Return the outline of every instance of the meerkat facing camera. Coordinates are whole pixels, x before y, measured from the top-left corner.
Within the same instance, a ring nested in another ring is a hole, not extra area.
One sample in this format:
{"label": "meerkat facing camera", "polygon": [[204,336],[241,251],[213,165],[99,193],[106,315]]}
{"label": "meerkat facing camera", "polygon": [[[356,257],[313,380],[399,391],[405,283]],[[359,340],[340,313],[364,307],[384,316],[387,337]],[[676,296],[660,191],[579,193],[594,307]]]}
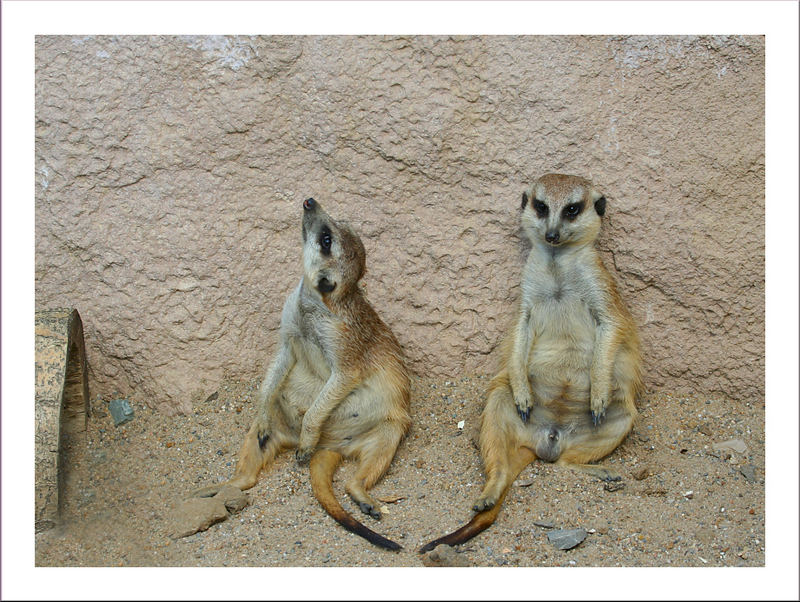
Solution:
{"label": "meerkat facing camera", "polygon": [[501,370],[491,381],[482,417],[479,443],[487,481],[473,508],[476,513],[470,522],[454,532],[426,544],[420,551],[427,551],[442,543],[456,546],[490,527],[496,518],[507,491],[522,469],[537,458],[585,471],[601,479],[614,480],[621,478],[604,466],[589,464],[610,454],[630,432],[636,416],[635,400],[642,388],[639,342],[635,324],[620,296],[613,278],[604,266],[595,245],[607,199],[585,178],[549,173],[536,180],[522,196],[522,229],[532,245],[522,275],[519,307],[513,325],[503,341]]}
{"label": "meerkat facing camera", "polygon": [[255,485],[259,473],[284,449],[297,446],[296,457],[301,464],[310,461],[312,491],[324,508],[342,526],[381,547],[397,550],[400,546],[363,525],[344,510],[334,496],[332,484],[334,472],[343,458],[354,458],[358,465],[345,490],[365,514],[381,519],[378,501],[367,492],[387,470],[400,442],[410,426],[409,403],[410,381],[400,345],[357,286],[365,271],[365,249],[357,234],[348,225],[334,221],[312,197],[303,202],[303,279],[285,301],[281,319],[279,348],[260,386],[256,407],[256,416],[240,450],[234,476],[229,482],[197,490],[199,496],[212,496],[226,483],[245,490]]}

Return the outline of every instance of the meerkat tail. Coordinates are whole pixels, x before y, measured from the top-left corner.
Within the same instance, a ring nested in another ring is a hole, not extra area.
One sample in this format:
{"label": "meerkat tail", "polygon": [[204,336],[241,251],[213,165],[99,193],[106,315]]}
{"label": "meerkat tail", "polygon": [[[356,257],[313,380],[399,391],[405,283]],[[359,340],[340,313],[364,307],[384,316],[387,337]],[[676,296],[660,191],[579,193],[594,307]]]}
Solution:
{"label": "meerkat tail", "polygon": [[495,505],[490,509],[475,514],[469,522],[455,531],[430,542],[420,548],[419,553],[424,553],[432,550],[438,545],[443,544],[454,546],[465,542],[479,534],[494,523],[500,511],[502,503],[505,498],[509,488],[507,486]]}
{"label": "meerkat tail", "polygon": [[456,545],[463,543],[474,537],[492,525],[499,514],[503,502],[514,481],[526,466],[536,458],[534,452],[525,446],[521,446],[511,456],[509,465],[503,478],[505,482],[502,491],[494,505],[489,509],[476,513],[468,523],[455,531],[449,534],[428,543],[418,551],[422,553],[432,550],[439,544]]}
{"label": "meerkat tail", "polygon": [[371,543],[390,550],[400,550],[402,546],[373,531],[358,521],[345,511],[333,494],[333,476],[342,459],[342,455],[332,450],[317,450],[310,460],[310,468],[312,489],[315,496],[327,513],[346,529],[362,537]]}

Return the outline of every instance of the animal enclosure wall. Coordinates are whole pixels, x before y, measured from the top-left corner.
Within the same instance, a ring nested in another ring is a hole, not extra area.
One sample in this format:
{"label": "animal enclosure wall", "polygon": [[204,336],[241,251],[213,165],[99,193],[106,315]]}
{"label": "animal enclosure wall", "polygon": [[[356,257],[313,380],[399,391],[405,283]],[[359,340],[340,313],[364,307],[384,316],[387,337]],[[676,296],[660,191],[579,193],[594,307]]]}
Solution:
{"label": "animal enclosure wall", "polygon": [[300,278],[301,200],[315,196],[334,217],[351,221],[367,249],[366,289],[370,300],[397,335],[416,374],[456,378],[464,372],[492,372],[497,358],[494,352],[513,312],[525,252],[517,229],[521,192],[533,178],[553,170],[592,178],[609,199],[600,246],[641,329],[648,387],[764,399],[764,37],[479,36],[475,37],[96,37],[40,36],[36,38],[36,307],[75,306],[83,318],[92,394],[122,393],[170,412],[190,410],[192,396],[213,392],[223,375],[250,378],[262,372],[274,350],[282,302]]}

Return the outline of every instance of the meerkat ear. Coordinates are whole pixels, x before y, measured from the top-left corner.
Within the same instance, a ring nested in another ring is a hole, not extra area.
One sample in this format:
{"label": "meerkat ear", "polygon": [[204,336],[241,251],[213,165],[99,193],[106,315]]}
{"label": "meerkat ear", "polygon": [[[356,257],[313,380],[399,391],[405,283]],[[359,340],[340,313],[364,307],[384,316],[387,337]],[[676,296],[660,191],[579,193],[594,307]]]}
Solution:
{"label": "meerkat ear", "polygon": [[605,212],[606,204],[606,200],[604,196],[602,196],[594,202],[594,206],[596,211],[599,216],[603,216]]}
{"label": "meerkat ear", "polygon": [[521,209],[525,210],[524,209],[528,201],[528,197],[526,192],[523,192],[522,195]]}

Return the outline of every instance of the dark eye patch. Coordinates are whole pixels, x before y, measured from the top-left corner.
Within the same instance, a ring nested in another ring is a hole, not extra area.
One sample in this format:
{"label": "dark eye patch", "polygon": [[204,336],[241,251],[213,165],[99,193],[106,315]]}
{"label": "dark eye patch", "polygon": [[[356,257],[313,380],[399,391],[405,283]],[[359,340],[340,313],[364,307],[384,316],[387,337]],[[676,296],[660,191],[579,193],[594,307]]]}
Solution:
{"label": "dark eye patch", "polygon": [[534,198],[532,205],[537,214],[538,218],[543,218],[547,216],[549,212],[549,209],[547,205],[538,199]]}
{"label": "dark eye patch", "polygon": [[323,255],[330,255],[332,242],[332,238],[330,230],[326,225],[321,230],[319,235],[318,242],[320,246]]}
{"label": "dark eye patch", "polygon": [[569,220],[575,219],[582,211],[584,207],[583,201],[578,203],[573,203],[568,205],[563,209],[562,214],[563,217]]}

